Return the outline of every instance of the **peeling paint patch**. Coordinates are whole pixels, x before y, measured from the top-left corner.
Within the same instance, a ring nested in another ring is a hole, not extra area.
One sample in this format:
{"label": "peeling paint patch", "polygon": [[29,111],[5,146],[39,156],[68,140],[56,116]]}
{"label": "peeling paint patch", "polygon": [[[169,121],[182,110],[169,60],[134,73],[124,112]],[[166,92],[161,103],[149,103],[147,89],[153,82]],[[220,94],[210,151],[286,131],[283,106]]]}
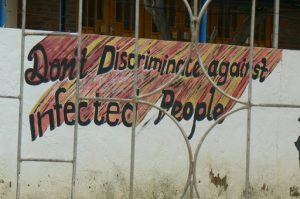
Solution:
{"label": "peeling paint patch", "polygon": [[[80,175],[77,189],[83,191],[79,191],[76,197],[81,198],[113,199],[128,199],[129,193],[129,177],[127,174],[125,169],[121,168],[116,165],[113,165],[111,173],[100,173],[93,170],[86,171],[82,176]],[[184,177],[182,181],[177,180],[177,176],[173,176],[162,174],[157,170],[154,169],[150,174],[151,178],[136,174],[134,183],[134,198],[141,199],[173,199],[180,198],[182,191],[183,191],[186,180]]]}
{"label": "peeling paint patch", "polygon": [[158,178],[154,178],[150,181],[144,183],[143,186],[141,183],[139,186],[135,187],[135,198],[144,199],[168,199],[179,198],[181,195],[182,187],[178,187],[174,182],[174,179],[170,178],[167,176],[161,176]]}
{"label": "peeling paint patch", "polygon": [[262,195],[265,196],[270,196],[268,197],[274,196],[274,191],[271,187],[270,189],[270,186],[265,183],[264,183],[261,188]]}
{"label": "peeling paint patch", "polygon": [[298,186],[292,186],[294,187],[290,187],[290,192],[289,192],[291,197],[299,197],[300,199],[300,190]]}
{"label": "peeling paint patch", "polygon": [[266,186],[265,182],[261,188],[262,191],[267,192],[269,191],[269,188],[267,184]]}
{"label": "peeling paint patch", "polygon": [[11,198],[10,196],[11,192],[11,181],[9,181],[6,179],[7,180],[1,179],[0,180],[0,199],[4,199]]}
{"label": "peeling paint patch", "polygon": [[211,183],[215,185],[217,187],[219,186],[224,188],[225,192],[227,190],[228,186],[227,180],[227,176],[224,176],[222,179],[219,174],[219,172],[215,177],[215,175],[212,170],[209,173],[209,177],[211,181]]}

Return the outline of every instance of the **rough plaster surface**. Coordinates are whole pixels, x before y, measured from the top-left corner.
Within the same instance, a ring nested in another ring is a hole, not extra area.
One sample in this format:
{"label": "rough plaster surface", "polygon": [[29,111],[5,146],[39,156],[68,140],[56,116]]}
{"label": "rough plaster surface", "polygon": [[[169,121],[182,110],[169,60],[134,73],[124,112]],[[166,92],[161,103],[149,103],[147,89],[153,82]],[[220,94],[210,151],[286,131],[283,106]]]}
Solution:
{"label": "rough plaster surface", "polygon": [[[251,179],[251,194],[253,198],[295,198],[300,197],[300,175],[298,153],[294,144],[300,134],[299,110],[283,108],[279,109],[254,108],[252,112],[251,163],[250,173]],[[157,110],[151,110],[144,119],[151,122],[143,128],[143,124],[138,127],[136,142],[135,198],[179,198],[186,180],[188,172],[188,160],[186,146],[179,131],[171,120],[167,119],[155,126],[153,121],[157,115]],[[78,165],[76,193],[77,198],[128,198],[130,154],[130,140],[131,130],[122,126],[112,128],[106,125],[99,127],[91,125],[86,127],[79,127],[78,152]],[[244,197],[246,146],[246,127],[247,111],[242,111],[231,116],[213,130],[204,143],[198,158],[197,167],[198,187],[202,198],[227,198],[231,199]],[[65,158],[72,158],[73,128],[68,126],[62,126],[33,142],[31,140],[27,114],[45,89],[49,88],[51,83],[36,87],[31,87],[25,84],[22,150],[22,157]],[[34,199],[47,198],[57,199],[70,197],[71,174],[71,165],[54,163],[23,163],[21,173],[21,192],[22,198]],[[17,126],[18,122],[18,100],[0,98],[0,199],[14,198],[16,186]],[[299,104],[300,91],[298,79],[300,75],[299,62],[300,52],[284,50],[282,60],[267,80],[262,84],[254,81],[253,100],[258,103],[270,102]],[[19,91],[20,57],[20,30],[12,29],[0,29],[0,75],[0,95],[18,95]],[[202,120],[191,143],[194,150],[202,134],[212,123]],[[26,56],[29,50],[43,37],[27,37],[26,42]],[[191,122],[180,122],[187,131],[191,128]],[[246,91],[242,98],[247,99]],[[31,66],[26,60],[25,66]]]}

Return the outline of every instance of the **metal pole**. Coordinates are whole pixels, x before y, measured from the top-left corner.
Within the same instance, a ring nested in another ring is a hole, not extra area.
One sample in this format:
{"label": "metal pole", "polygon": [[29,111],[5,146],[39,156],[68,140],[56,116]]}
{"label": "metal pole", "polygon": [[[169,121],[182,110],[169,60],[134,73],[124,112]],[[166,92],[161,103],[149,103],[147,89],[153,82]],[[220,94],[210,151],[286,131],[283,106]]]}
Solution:
{"label": "metal pole", "polygon": [[82,1],[84,0],[79,0],[78,19],[78,31],[77,29],[78,34],[77,41],[78,39],[77,48],[77,71],[76,84],[75,103],[75,124],[74,129],[73,148],[73,159],[72,178],[71,197],[71,199],[75,198],[75,189],[76,179],[77,159],[78,131],[78,120],[80,112],[79,111],[79,103],[80,95],[79,97],[80,91],[79,93],[80,79],[80,71],[81,61],[80,63],[81,55],[81,51],[82,23]]}
{"label": "metal pole", "polygon": [[246,199],[250,199],[250,181],[249,177],[250,171],[250,155],[251,127],[251,119],[252,113],[251,115],[252,103],[252,74],[253,70],[254,50],[254,42],[255,24],[256,4],[256,0],[252,0],[251,22],[250,37],[250,47],[249,74],[248,98],[248,103],[247,122],[247,133],[246,144],[246,170],[245,185]]}
{"label": "metal pole", "polygon": [[278,44],[279,32],[279,16],[280,4],[280,0],[274,0],[274,16],[273,33],[273,48],[278,48]]}
{"label": "metal pole", "polygon": [[0,8],[0,27],[5,27],[6,25],[6,0],[0,0],[1,1]]}
{"label": "metal pole", "polygon": [[134,176],[135,156],[135,143],[136,129],[137,109],[138,89],[138,60],[138,49],[139,29],[139,0],[136,0],[135,7],[135,11],[136,15],[135,20],[135,56],[134,75],[134,89],[133,106],[132,125],[131,144],[131,153],[130,172],[130,186],[129,199],[133,199],[134,195],[133,190],[134,192]]}
{"label": "metal pole", "polygon": [[191,30],[192,38],[191,43],[193,43],[193,45],[197,44],[199,41],[199,28],[197,28],[196,23],[196,21],[195,20],[198,15],[198,0],[194,0],[193,3],[193,19],[191,19],[191,20],[193,24],[193,29]]}
{"label": "metal pole", "polygon": [[24,69],[25,49],[25,38],[26,18],[26,0],[22,0],[22,24],[21,43],[21,66],[20,77],[19,106],[19,114],[18,129],[18,133],[17,160],[17,179],[16,198],[19,199],[20,197],[20,182],[21,164],[21,154],[22,134],[22,130],[23,110],[23,96],[24,90],[23,92],[24,86]]}
{"label": "metal pole", "polygon": [[[200,43],[206,43],[207,37],[206,39],[207,25],[207,10],[206,10],[202,17],[200,25],[200,29],[199,40]],[[201,7],[205,4],[207,0],[202,0],[201,5]]]}

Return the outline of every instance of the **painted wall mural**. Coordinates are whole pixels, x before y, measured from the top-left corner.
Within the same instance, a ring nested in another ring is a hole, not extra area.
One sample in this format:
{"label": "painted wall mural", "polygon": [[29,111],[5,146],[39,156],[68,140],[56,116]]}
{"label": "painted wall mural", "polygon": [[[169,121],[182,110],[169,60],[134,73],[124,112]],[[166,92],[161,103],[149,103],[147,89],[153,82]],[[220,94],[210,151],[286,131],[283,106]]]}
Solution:
{"label": "painted wall mural", "polygon": [[[189,139],[193,138],[195,131],[202,120],[215,121],[223,114],[231,110],[236,103],[218,92],[209,82],[201,70],[195,49],[192,53],[191,59],[188,61],[189,43],[184,42],[149,40],[151,39],[139,39],[138,66],[138,82],[139,94],[145,94],[157,88],[172,79],[181,68],[185,66],[177,80],[165,89],[144,99],[152,103],[160,103],[160,107],[167,110],[179,121],[185,120],[193,122],[189,135]],[[30,125],[32,140],[43,136],[47,129],[53,130],[63,125],[75,125],[75,100],[77,65],[76,59],[77,53],[77,37],[48,36],[33,47],[27,57],[31,64],[25,72],[25,80],[28,85],[37,86],[50,83],[51,87],[43,93],[36,103],[28,117]],[[129,38],[93,35],[83,35],[80,65],[80,97],[102,97],[129,98],[133,96],[134,40]],[[239,99],[247,87],[249,79],[247,75],[249,68],[249,48],[245,47],[214,44],[199,44],[202,60],[211,78],[223,89],[229,94]],[[130,118],[132,111],[131,103],[107,102],[88,100],[81,100],[79,104],[79,125],[86,126],[92,124],[100,126],[106,123],[110,126],[124,125],[129,128],[132,124]],[[254,48],[254,59],[253,80],[263,83],[268,77],[282,58],[282,50],[276,49]],[[141,123],[151,108],[146,105],[138,105],[137,124]],[[158,111],[153,124],[159,124],[164,118],[164,114]],[[188,64],[184,65],[187,60]]]}

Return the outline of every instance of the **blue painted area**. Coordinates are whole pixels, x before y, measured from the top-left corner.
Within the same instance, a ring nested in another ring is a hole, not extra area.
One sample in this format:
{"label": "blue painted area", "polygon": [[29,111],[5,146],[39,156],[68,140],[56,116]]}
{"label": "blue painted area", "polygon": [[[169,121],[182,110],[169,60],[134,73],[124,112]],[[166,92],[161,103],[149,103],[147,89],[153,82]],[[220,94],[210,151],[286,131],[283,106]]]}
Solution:
{"label": "blue painted area", "polygon": [[[206,11],[203,16],[200,23],[199,39],[200,44],[201,43],[206,43],[207,37],[206,39],[207,29],[207,11]],[[205,4],[206,0],[202,0],[201,3],[201,7]]]}
{"label": "blue painted area", "polygon": [[0,8],[0,27],[5,27],[6,23],[6,0],[0,0],[1,1]]}

